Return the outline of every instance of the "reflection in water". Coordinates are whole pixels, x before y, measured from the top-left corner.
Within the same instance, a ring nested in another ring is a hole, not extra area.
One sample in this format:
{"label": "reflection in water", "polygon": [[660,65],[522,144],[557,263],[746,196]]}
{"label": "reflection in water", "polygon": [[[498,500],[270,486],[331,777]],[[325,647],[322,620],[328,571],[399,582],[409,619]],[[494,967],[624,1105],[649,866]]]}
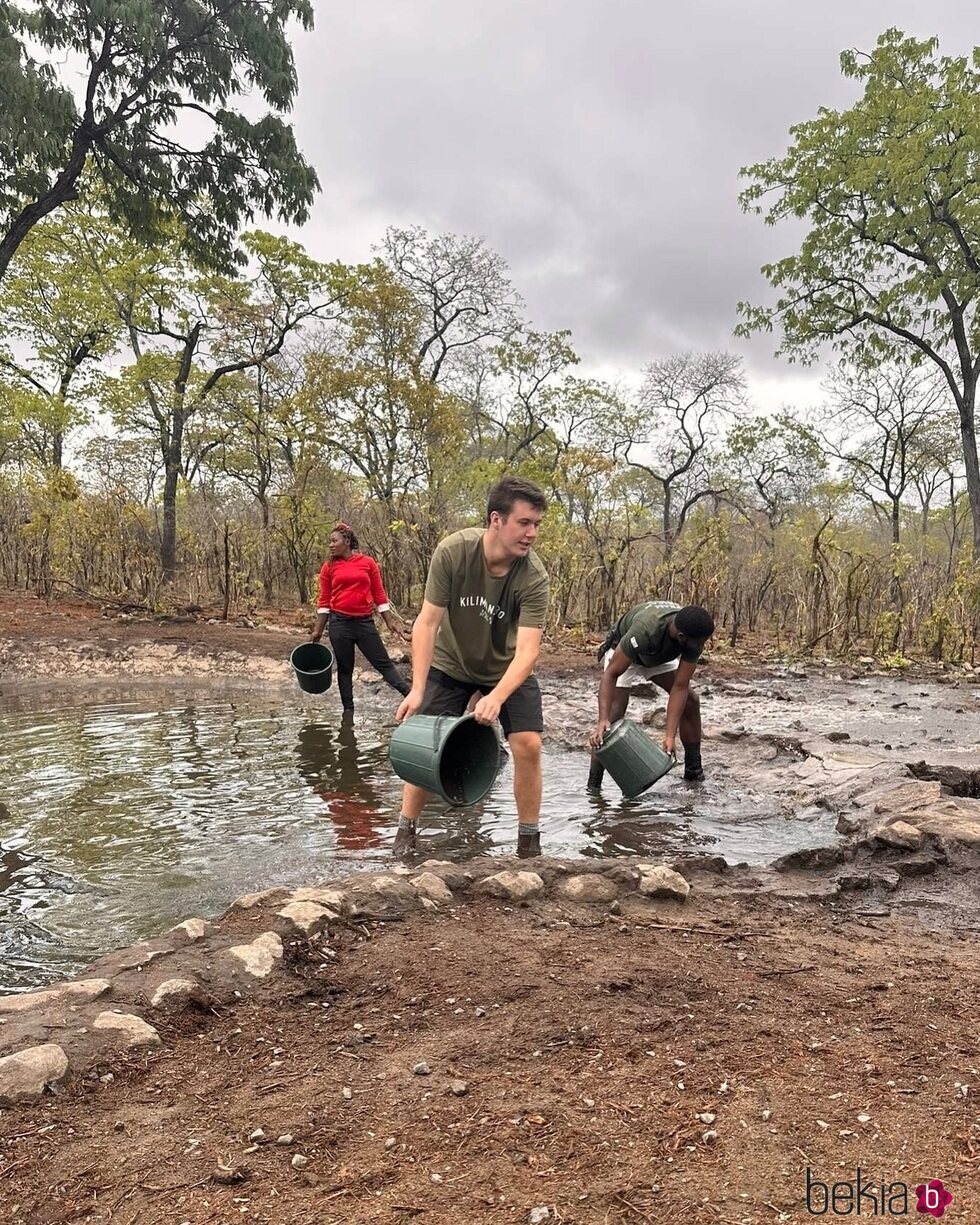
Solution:
{"label": "reflection in water", "polygon": [[[387,757],[391,726],[365,708],[344,722],[332,722],[322,703],[295,694],[151,684],[92,693],[79,686],[0,695],[0,797],[0,993],[75,973],[102,952],[150,936],[189,916],[218,914],[237,895],[277,885],[299,885],[390,862],[401,790]],[[610,783],[603,798],[586,797],[587,752],[545,748],[542,847],[553,856],[665,855],[705,847],[734,861],[763,862],[785,851],[835,838],[831,813],[804,821],[785,820],[773,795],[740,789],[719,770],[716,782],[697,789],[671,779],[637,800],[623,801]],[[514,851],[517,827],[512,764],[507,762],[487,799],[468,809],[449,809],[433,801],[423,813],[415,863],[429,857],[452,859]]]}
{"label": "reflection in water", "polygon": [[390,824],[390,817],[382,817],[380,801],[370,786],[363,783],[353,712],[344,711],[337,729],[321,723],[308,723],[300,729],[296,749],[297,763],[301,776],[325,804],[327,813],[336,828],[338,847],[347,850],[362,850],[381,847],[385,841],[379,830],[380,824]]}

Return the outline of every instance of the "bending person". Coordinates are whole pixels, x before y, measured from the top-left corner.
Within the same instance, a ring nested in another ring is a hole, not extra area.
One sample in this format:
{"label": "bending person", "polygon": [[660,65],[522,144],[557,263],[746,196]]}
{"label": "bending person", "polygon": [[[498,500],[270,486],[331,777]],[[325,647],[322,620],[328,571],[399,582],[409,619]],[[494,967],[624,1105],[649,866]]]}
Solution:
{"label": "bending person", "polygon": [[[617,622],[598,653],[605,666],[598,692],[598,723],[588,743],[597,748],[612,724],[625,716],[632,686],[653,682],[668,693],[663,749],[673,755],[678,734],[684,747],[684,779],[697,782],[705,779],[701,758],[702,729],[699,698],[689,684],[706,642],[715,629],[711,615],[703,607],[692,605],[684,607],[670,601],[647,601],[628,610]],[[590,790],[600,789],[605,770],[593,752],[587,785]]]}
{"label": "bending person", "polygon": [[335,660],[338,686],[344,710],[353,710],[353,675],[355,647],[359,648],[372,667],[378,671],[387,683],[404,696],[411,688],[391,659],[378,633],[374,620],[375,609],[380,613],[390,631],[402,635],[393,617],[377,563],[372,557],[359,551],[357,538],[347,523],[339,523],[329,537],[330,558],[320,570],[320,591],[316,622],[310,641],[319,642],[326,626]]}

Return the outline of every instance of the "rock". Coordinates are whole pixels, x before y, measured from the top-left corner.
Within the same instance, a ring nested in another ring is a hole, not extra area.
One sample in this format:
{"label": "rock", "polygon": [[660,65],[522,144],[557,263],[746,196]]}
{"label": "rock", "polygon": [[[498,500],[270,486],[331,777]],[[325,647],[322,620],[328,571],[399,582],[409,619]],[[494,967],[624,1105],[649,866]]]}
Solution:
{"label": "rock", "polygon": [[544,890],[544,881],[536,872],[503,870],[484,878],[476,887],[476,892],[513,901],[521,901],[540,895]]}
{"label": "rock", "polygon": [[840,892],[860,891],[872,888],[874,884],[874,877],[871,872],[857,871],[839,873],[836,879]]}
{"label": "rock", "polygon": [[393,874],[366,876],[363,880],[359,880],[350,891],[351,913],[356,916],[361,915],[369,917],[376,915],[382,916],[393,911],[401,911],[418,906],[420,902],[419,895],[406,879]]}
{"label": "rock", "polygon": [[249,944],[229,947],[228,953],[242,964],[246,972],[253,977],[263,979],[268,977],[283,957],[283,946],[281,938],[275,932],[264,932]]}
{"label": "rock", "polygon": [[872,874],[874,883],[888,891],[895,891],[899,886],[901,879],[900,874],[892,869],[878,869]]}
{"label": "rock", "polygon": [[473,876],[471,872],[452,862],[430,859],[424,861],[420,866],[421,872],[430,872],[440,877],[447,886],[455,892],[465,890],[472,884]]}
{"label": "rock", "polygon": [[450,1093],[455,1096],[459,1097],[467,1095],[468,1087],[467,1083],[461,1080],[455,1079],[450,1082],[448,1088]]}
{"label": "rock", "polygon": [[424,872],[414,877],[409,881],[422,897],[436,903],[451,903],[454,897],[451,890],[440,877],[431,872]]}
{"label": "rock", "polygon": [[68,1059],[61,1046],[49,1043],[32,1047],[0,1059],[0,1105],[29,1100],[40,1096],[48,1086],[60,1084],[68,1073],[69,1067]]}
{"label": "rock", "polygon": [[617,898],[619,890],[616,884],[607,877],[594,874],[587,874],[573,876],[561,882],[558,888],[558,894],[566,900],[592,904],[607,903]]}
{"label": "rock", "polygon": [[278,917],[286,919],[298,933],[308,936],[315,935],[324,930],[332,920],[336,920],[337,916],[334,912],[311,901],[292,901],[277,912]]}
{"label": "rock", "polygon": [[191,918],[181,923],[176,925],[170,929],[170,934],[183,933],[189,941],[195,942],[203,938],[206,933],[206,924],[204,920],[199,918]]}
{"label": "rock", "polygon": [[935,871],[937,867],[937,861],[927,854],[906,856],[896,861],[890,866],[903,877],[915,877],[929,874]]}
{"label": "rock", "polygon": [[338,915],[342,915],[348,912],[350,907],[344,892],[336,889],[316,887],[304,887],[292,891],[289,896],[289,902],[311,902],[333,911]]}
{"label": "rock", "polygon": [[397,1142],[395,1137],[387,1137],[384,1142],[384,1147],[386,1151],[392,1151],[396,1146]]}
{"label": "rock", "polygon": [[640,876],[639,870],[635,865],[622,863],[615,865],[603,873],[606,878],[612,881],[622,889],[633,890],[637,887]]}
{"label": "rock", "polygon": [[156,1009],[165,1007],[177,1010],[193,1004],[205,1008],[210,1006],[212,999],[195,978],[174,978],[160,982],[151,999],[151,1006]]}
{"label": "rock", "polygon": [[290,1163],[293,1168],[298,1169],[305,1167],[308,1163],[309,1159],[302,1154],[295,1154],[292,1158]]}
{"label": "rock", "polygon": [[683,901],[688,897],[691,887],[685,878],[665,865],[639,865],[640,871],[639,891],[648,897],[670,897]]}
{"label": "rock", "polygon": [[261,1127],[256,1127],[249,1135],[249,1140],[254,1143],[261,1143],[266,1139],[266,1135],[264,1131]]}
{"label": "rock", "polygon": [[801,869],[816,870],[831,867],[853,858],[853,850],[844,846],[809,848],[791,852],[776,859],[771,866],[779,872]]}
{"label": "rock", "polygon": [[113,1043],[122,1049],[129,1050],[158,1046],[163,1043],[156,1029],[137,1016],[131,1014],[110,1012],[106,1011],[99,1014],[93,1022],[93,1029],[107,1031],[114,1035],[118,1035],[118,1042]]}
{"label": "rock", "polygon": [[211,1180],[214,1184],[232,1186],[245,1182],[250,1176],[250,1169],[245,1166],[228,1167],[223,1165],[218,1165],[211,1175]]}
{"label": "rock", "polygon": [[0,1014],[18,1013],[55,1004],[76,1004],[96,999],[112,990],[112,984],[108,979],[95,978],[65,983],[51,988],[0,998]]}
{"label": "rock", "polygon": [[412,1073],[419,1076],[426,1076],[430,1074],[431,1070],[426,1061],[420,1061],[413,1065]]}
{"label": "rock", "polygon": [[539,1206],[531,1209],[528,1218],[529,1225],[543,1225],[551,1219],[551,1214],[550,1209],[546,1206]]}
{"label": "rock", "polygon": [[281,1146],[289,1146],[293,1144],[294,1140],[292,1134],[289,1133],[285,1133],[277,1137],[275,1144]]}
{"label": "rock", "polygon": [[884,825],[875,829],[872,836],[880,843],[898,849],[915,851],[920,850],[924,842],[924,835],[918,828],[904,821],[899,820],[889,825]]}
{"label": "rock", "polygon": [[234,901],[229,908],[229,911],[240,910],[249,910],[280,903],[287,895],[287,891],[282,888],[272,888],[262,891],[243,895]]}

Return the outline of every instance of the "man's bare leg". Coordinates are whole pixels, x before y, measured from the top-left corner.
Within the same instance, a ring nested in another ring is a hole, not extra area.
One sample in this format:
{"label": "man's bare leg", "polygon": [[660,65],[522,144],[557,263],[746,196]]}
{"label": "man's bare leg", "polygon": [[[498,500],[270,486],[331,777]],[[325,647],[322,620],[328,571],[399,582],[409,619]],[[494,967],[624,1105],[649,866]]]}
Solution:
{"label": "man's bare leg", "polygon": [[[702,723],[700,709],[700,699],[692,687],[680,719],[679,730],[680,738],[685,750],[685,763],[684,776],[689,781],[701,781],[704,776],[701,759]],[[656,684],[669,694],[676,679],[676,670],[652,678]]]}
{"label": "man's bare leg", "polygon": [[518,854],[521,858],[540,854],[540,842],[539,823],[542,794],[541,737],[539,732],[513,732],[508,739],[514,762],[514,792],[518,815]]}
{"label": "man's bare leg", "polygon": [[428,792],[420,787],[406,783],[404,787],[399,823],[394,844],[394,852],[399,853],[409,852],[415,849],[417,834],[417,821],[429,796]]}

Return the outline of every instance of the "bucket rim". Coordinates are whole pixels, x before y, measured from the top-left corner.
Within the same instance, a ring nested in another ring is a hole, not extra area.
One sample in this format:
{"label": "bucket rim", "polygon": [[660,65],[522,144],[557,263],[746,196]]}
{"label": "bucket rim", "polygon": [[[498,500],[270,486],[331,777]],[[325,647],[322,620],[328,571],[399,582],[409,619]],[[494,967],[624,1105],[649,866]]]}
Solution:
{"label": "bucket rim", "polygon": [[[296,672],[309,676],[319,676],[332,671],[334,660],[333,651],[319,643],[306,642],[297,645],[290,653],[289,660],[290,664]],[[328,661],[324,667],[312,669],[299,666],[294,660],[294,656],[297,651],[310,646],[318,646],[328,653]]]}

